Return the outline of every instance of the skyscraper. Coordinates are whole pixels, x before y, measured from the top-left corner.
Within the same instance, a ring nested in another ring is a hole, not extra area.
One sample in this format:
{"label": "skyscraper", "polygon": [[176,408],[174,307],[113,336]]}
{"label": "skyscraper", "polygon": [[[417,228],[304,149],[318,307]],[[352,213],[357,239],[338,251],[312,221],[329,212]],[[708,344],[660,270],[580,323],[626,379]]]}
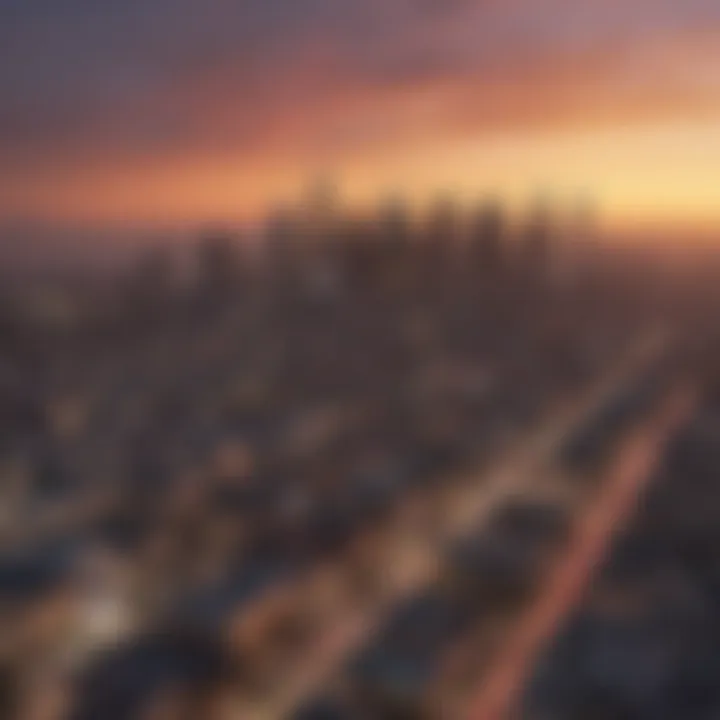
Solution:
{"label": "skyscraper", "polygon": [[539,199],[531,210],[521,237],[520,258],[520,265],[523,273],[529,281],[541,281],[545,278],[550,260],[552,236],[550,211],[547,202],[543,199]]}
{"label": "skyscraper", "polygon": [[304,225],[305,235],[304,242],[310,246],[322,246],[332,242],[338,229],[339,217],[339,192],[334,181],[327,176],[319,176],[311,185],[305,199],[303,206]]}
{"label": "skyscraper", "polygon": [[471,221],[470,236],[470,251],[472,256],[474,269],[484,274],[490,274],[498,272],[503,264],[505,223],[502,207],[496,201],[486,201],[480,205]]}
{"label": "skyscraper", "polygon": [[202,237],[197,246],[197,264],[198,284],[203,294],[215,296],[224,296],[236,286],[239,280],[240,270],[240,253],[235,241],[229,234],[217,231],[213,231]]}

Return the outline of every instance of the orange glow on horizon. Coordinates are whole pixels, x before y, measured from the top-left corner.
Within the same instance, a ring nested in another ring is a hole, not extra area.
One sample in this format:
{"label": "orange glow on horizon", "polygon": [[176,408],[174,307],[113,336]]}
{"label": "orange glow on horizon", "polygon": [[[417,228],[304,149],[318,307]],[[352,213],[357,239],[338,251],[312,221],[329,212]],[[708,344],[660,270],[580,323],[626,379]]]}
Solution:
{"label": "orange glow on horizon", "polygon": [[[203,139],[217,137],[215,142],[176,148],[158,157],[122,153],[116,148],[102,157],[82,156],[26,167],[0,177],[3,215],[82,224],[190,224],[259,219],[272,204],[300,198],[305,182],[319,171],[334,174],[349,205],[365,205],[391,191],[406,196],[411,203],[420,203],[447,189],[468,203],[488,193],[504,198],[511,207],[521,206],[542,189],[563,203],[583,194],[595,198],[605,226],[618,232],[657,227],[689,227],[720,231],[720,197],[715,169],[720,165],[720,82],[712,69],[720,66],[715,28],[674,37],[645,37],[642,53],[628,45],[568,51],[561,48],[528,65],[527,58],[489,71],[435,77],[398,86],[350,86],[317,58],[309,67],[290,71],[273,93],[284,100],[248,147],[231,130],[244,114],[246,105],[221,85],[178,88],[177,95],[192,98]],[[292,84],[302,81],[319,90],[305,99]]]}
{"label": "orange glow on horizon", "polygon": [[[409,149],[401,147],[391,152],[352,158],[332,168],[346,202],[352,206],[366,206],[390,191],[402,194],[412,203],[426,202],[443,190],[456,193],[460,201],[470,203],[488,193],[503,198],[510,207],[520,207],[542,190],[561,204],[574,202],[580,194],[596,200],[605,226],[620,231],[655,226],[681,226],[720,229],[720,193],[713,168],[720,166],[720,128],[712,123],[675,123],[646,127],[642,126],[582,131],[510,133],[425,143],[422,148]],[[130,171],[111,176],[77,173],[71,182],[59,183],[54,177],[23,192],[23,187],[14,189],[16,204],[19,209],[43,209],[47,217],[65,222],[122,224],[130,220],[137,223],[181,224],[242,221],[260,217],[273,202],[299,200],[306,182],[312,175],[306,162],[245,165],[241,156],[223,161],[198,161],[136,174]]]}

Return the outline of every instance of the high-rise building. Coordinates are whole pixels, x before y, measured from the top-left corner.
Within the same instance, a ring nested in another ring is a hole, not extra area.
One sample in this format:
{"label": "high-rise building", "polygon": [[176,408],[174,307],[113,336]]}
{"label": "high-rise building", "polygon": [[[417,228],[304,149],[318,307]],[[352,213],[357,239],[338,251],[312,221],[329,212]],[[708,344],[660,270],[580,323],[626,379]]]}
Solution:
{"label": "high-rise building", "polygon": [[520,258],[520,264],[522,272],[527,275],[528,279],[541,280],[546,276],[551,255],[552,231],[550,210],[545,200],[539,200],[531,210],[521,237]]}
{"label": "high-rise building", "polygon": [[558,232],[558,237],[555,242],[556,248],[553,254],[551,265],[552,275],[556,282],[575,284],[586,281],[596,262],[596,243],[597,237],[596,220],[597,216],[595,206],[591,199],[585,196],[580,196],[569,206]]}
{"label": "high-rise building", "polygon": [[155,305],[166,300],[177,280],[177,268],[175,264],[175,259],[168,248],[159,246],[149,249],[141,255],[134,267],[129,280],[129,291],[134,301],[146,310],[149,305]]}
{"label": "high-rise building", "polygon": [[266,221],[264,235],[266,256],[273,271],[283,273],[291,269],[298,239],[298,228],[297,217],[289,207],[278,207],[270,213]]}
{"label": "high-rise building", "polygon": [[379,229],[382,241],[392,248],[401,249],[406,247],[410,239],[411,228],[408,209],[402,198],[396,197],[392,197],[383,204],[380,210],[379,217]]}
{"label": "high-rise building", "polygon": [[339,192],[335,183],[328,177],[322,176],[311,185],[303,205],[304,230],[306,236],[304,240],[308,246],[321,246],[333,241],[338,230],[339,218]]}
{"label": "high-rise building", "polygon": [[580,263],[584,265],[591,261],[598,237],[598,212],[595,203],[589,197],[583,196],[577,199],[572,212],[571,225],[572,238],[577,249],[575,255]]}
{"label": "high-rise building", "polygon": [[471,222],[470,237],[470,249],[477,270],[483,273],[493,273],[499,271],[503,263],[505,223],[502,208],[499,203],[491,201],[482,204],[477,210]]}
{"label": "high-rise building", "polygon": [[241,266],[239,249],[236,242],[229,234],[217,231],[206,234],[199,242],[197,248],[197,263],[198,285],[203,293],[215,296],[225,294],[238,284]]}
{"label": "high-rise building", "polygon": [[438,246],[449,250],[454,245],[458,235],[459,213],[456,205],[452,198],[447,196],[440,196],[434,203],[431,208],[427,222],[426,230],[427,242],[432,246]]}

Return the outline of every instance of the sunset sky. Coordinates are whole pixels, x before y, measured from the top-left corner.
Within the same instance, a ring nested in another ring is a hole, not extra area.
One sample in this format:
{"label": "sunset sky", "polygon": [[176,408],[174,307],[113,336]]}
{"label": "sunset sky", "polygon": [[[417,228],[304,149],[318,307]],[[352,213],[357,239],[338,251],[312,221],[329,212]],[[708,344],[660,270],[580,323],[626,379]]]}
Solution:
{"label": "sunset sky", "polygon": [[518,203],[542,188],[566,199],[589,193],[598,199],[608,223],[619,228],[665,225],[720,228],[720,2],[716,0],[0,0],[0,224],[29,221],[107,227],[124,223],[195,223],[256,217],[272,201],[293,199],[307,179],[320,172],[336,176],[350,202],[362,203],[392,190],[419,201],[448,188],[468,199],[491,191]]}

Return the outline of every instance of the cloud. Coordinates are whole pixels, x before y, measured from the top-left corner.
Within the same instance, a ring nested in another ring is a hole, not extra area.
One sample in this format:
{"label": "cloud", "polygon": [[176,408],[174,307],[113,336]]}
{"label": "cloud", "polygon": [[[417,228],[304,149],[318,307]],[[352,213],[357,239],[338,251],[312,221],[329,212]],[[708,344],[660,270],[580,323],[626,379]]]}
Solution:
{"label": "cloud", "polygon": [[720,35],[720,5],[714,0],[469,0],[39,0],[0,0],[0,163],[5,184],[23,179],[30,188],[38,177],[64,173],[142,171],[149,166],[194,164],[198,159],[236,157],[255,167],[266,157],[303,159],[323,148],[339,155],[419,142],[435,135],[634,121],[648,117],[712,112],[719,88],[702,69],[720,57],[713,45]]}

